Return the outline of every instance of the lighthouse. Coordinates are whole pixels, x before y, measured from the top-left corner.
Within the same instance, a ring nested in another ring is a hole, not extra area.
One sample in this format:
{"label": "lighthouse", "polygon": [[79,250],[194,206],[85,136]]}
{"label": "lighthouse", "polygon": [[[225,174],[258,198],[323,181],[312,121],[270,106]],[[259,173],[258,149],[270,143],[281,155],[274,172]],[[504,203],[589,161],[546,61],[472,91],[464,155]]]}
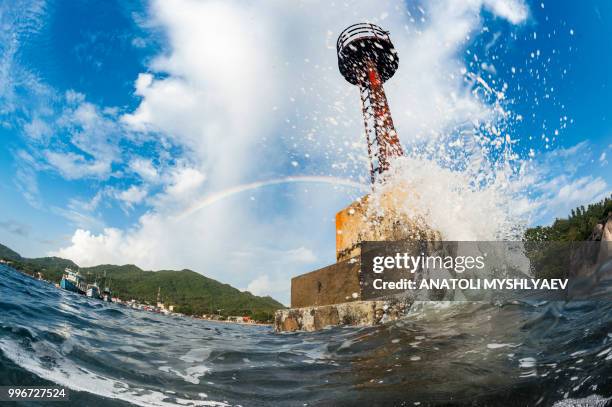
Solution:
{"label": "lighthouse", "polygon": [[383,85],[393,77],[399,66],[399,57],[388,32],[376,25],[367,22],[348,26],[339,36],[336,47],[339,71],[346,81],[358,88],[365,131],[365,144],[369,159],[369,170],[373,193],[366,195],[336,213],[336,263],[308,273],[294,277],[291,281],[291,309],[278,310],[275,316],[275,331],[317,330],[332,325],[346,325],[367,326],[376,325],[382,321],[402,317],[408,305],[402,300],[381,298],[377,292],[370,289],[371,279],[366,270],[361,270],[361,248],[364,241],[424,241],[439,240],[439,236],[431,230],[408,219],[399,208],[409,192],[402,184],[387,183],[387,176],[395,160],[405,155],[394,125],[388,100]]}

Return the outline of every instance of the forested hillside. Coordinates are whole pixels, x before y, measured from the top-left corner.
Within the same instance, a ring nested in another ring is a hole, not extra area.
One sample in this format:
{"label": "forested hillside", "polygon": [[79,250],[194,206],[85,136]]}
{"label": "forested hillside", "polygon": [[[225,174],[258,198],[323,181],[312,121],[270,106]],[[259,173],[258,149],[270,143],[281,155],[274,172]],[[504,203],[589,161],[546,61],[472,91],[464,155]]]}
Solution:
{"label": "forested hillside", "polygon": [[124,300],[134,299],[140,302],[155,304],[159,290],[163,302],[168,305],[175,305],[177,311],[190,315],[217,313],[224,315],[250,315],[261,321],[270,320],[275,310],[285,307],[272,298],[256,296],[248,292],[243,292],[229,285],[204,276],[191,270],[175,270],[145,271],[133,265],[102,265],[80,269],[73,261],[56,257],[33,258],[33,259],[24,258],[9,248],[0,244],[0,259],[11,261],[11,266],[23,272],[34,276],[39,273],[44,279],[58,283],[66,267],[79,270],[89,283],[96,282],[101,286],[110,286],[114,295]]}

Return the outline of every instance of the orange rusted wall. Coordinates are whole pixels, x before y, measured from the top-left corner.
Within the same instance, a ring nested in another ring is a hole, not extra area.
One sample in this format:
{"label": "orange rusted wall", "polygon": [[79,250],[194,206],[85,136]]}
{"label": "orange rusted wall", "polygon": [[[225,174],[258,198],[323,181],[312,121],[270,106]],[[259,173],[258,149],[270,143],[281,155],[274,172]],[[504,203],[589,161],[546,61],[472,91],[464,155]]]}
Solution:
{"label": "orange rusted wall", "polygon": [[366,241],[419,240],[440,240],[440,234],[432,230],[417,216],[410,218],[408,215],[413,197],[409,188],[404,185],[399,185],[378,193],[375,197],[371,195],[366,195],[351,204],[336,214],[336,257],[338,262],[360,255],[360,243]]}
{"label": "orange rusted wall", "polygon": [[366,211],[368,196],[366,195],[340,211],[336,215],[336,260],[339,261],[345,260],[360,255],[359,244],[365,234],[364,230],[370,227],[367,221]]}

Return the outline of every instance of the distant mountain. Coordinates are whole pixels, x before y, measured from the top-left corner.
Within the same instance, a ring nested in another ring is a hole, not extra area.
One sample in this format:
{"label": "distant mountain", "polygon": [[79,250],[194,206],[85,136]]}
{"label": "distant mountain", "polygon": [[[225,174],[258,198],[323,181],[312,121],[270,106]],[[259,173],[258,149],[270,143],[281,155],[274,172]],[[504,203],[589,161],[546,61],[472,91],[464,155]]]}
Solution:
{"label": "distant mountain", "polygon": [[0,258],[2,258],[8,260],[19,260],[23,258],[18,254],[18,253],[7,247],[1,244],[0,245]]}
{"label": "distant mountain", "polygon": [[271,319],[274,311],[285,306],[268,296],[264,297],[256,296],[248,292],[243,292],[229,285],[204,276],[191,270],[173,270],[145,271],[134,265],[103,265],[81,268],[70,260],[57,257],[24,258],[6,246],[0,245],[0,258],[11,261],[12,266],[30,275],[41,273],[45,279],[59,283],[66,267],[80,270],[89,283],[97,281],[100,286],[110,286],[114,295],[124,300],[134,299],[140,302],[155,304],[159,293],[163,302],[167,305],[175,305],[177,311],[190,315],[217,313],[224,315],[251,315],[254,319],[262,321]]}
{"label": "distant mountain", "polygon": [[144,271],[134,265],[100,265],[94,267],[80,268],[82,274],[90,281],[97,281],[103,284],[109,284],[118,297],[125,299],[136,299],[140,301],[156,302],[158,292],[158,288],[163,302],[167,304],[175,304],[179,306],[179,311],[188,314],[208,314],[218,312],[227,315],[236,315],[266,313],[271,313],[284,306],[270,297],[260,297],[247,292],[243,292],[229,285],[204,276],[191,270],[174,270]]}

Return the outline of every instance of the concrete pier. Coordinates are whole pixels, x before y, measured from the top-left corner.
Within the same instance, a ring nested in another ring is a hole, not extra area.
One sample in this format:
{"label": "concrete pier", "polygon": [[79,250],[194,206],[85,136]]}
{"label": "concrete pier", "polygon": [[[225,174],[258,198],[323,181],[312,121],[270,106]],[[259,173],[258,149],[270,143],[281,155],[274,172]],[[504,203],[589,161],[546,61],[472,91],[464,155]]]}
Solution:
{"label": "concrete pier", "polygon": [[407,201],[408,191],[406,187],[394,187],[373,196],[367,195],[354,202],[336,214],[336,263],[308,273],[294,277],[291,282],[291,309],[278,310],[275,317],[275,328],[277,332],[302,330],[311,331],[334,325],[371,326],[402,317],[410,306],[408,300],[386,297],[381,297],[379,293],[367,288],[371,285],[371,276],[361,271],[361,255],[362,241],[440,241],[439,233],[406,217],[400,206]]}

